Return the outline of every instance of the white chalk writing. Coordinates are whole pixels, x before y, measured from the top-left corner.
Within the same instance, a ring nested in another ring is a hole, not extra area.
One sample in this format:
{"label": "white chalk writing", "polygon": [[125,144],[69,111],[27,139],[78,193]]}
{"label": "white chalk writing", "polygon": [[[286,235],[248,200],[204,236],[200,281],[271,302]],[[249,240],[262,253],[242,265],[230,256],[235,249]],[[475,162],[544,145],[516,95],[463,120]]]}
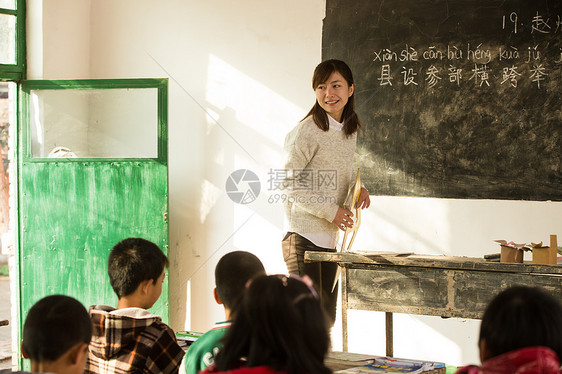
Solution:
{"label": "white chalk writing", "polygon": [[512,46],[506,49],[502,47],[499,48],[499,57],[500,61],[505,60],[510,60],[519,59],[519,53],[517,48]]}
{"label": "white chalk writing", "polygon": [[521,74],[517,72],[517,67],[515,66],[511,66],[513,67],[509,67],[503,68],[502,76],[502,80],[500,84],[504,84],[505,82],[509,82],[512,87],[517,87],[517,78],[522,75]]}
{"label": "white chalk writing", "polygon": [[448,68],[449,74],[449,82],[454,83],[456,83],[459,87],[462,76],[461,71],[462,73],[462,69],[454,67],[455,66],[450,65],[449,70]]}
{"label": "white chalk writing", "polygon": [[[537,11],[535,16],[533,16],[531,20],[524,20],[531,23],[529,29],[531,34],[536,33],[541,34],[558,33],[561,27],[561,19],[560,15],[556,15],[554,19],[546,18]],[[508,30],[516,35],[519,31],[518,27],[526,24],[520,21],[517,12],[510,12],[509,16],[503,15],[502,18],[502,30]],[[554,25],[554,31],[551,25]]]}
{"label": "white chalk writing", "polygon": [[403,67],[402,75],[403,74],[404,75],[403,82],[405,86],[412,84],[416,85],[417,87],[418,83],[416,82],[415,81],[415,76],[418,74],[414,72],[412,68],[406,69],[406,67]]}
{"label": "white chalk writing", "polygon": [[[401,46],[385,48],[373,51],[373,60],[380,69],[379,86],[390,86],[394,84],[413,87],[424,86],[431,89],[439,85],[448,84],[459,86],[463,84],[463,72],[471,71],[471,76],[465,82],[471,81],[478,87],[490,87],[493,83],[517,88],[522,79],[529,79],[539,90],[549,76],[548,70],[554,67],[553,73],[558,71],[556,65],[562,64],[562,46],[558,52],[552,50],[553,44],[544,35],[562,32],[562,21],[560,15],[545,15],[537,11],[534,16],[523,19],[514,11],[502,15],[502,29],[514,34],[529,32],[534,34],[532,45],[527,44],[523,47],[509,44],[497,46],[493,43],[473,42],[444,44],[437,43],[425,46],[420,46],[405,44]],[[400,69],[403,79],[398,79],[396,71],[393,78],[392,72],[393,68]],[[518,40],[510,37],[511,41]],[[420,77],[425,74],[424,80]]]}
{"label": "white chalk writing", "polygon": [[537,45],[533,47],[534,48],[528,47],[528,58],[526,62],[528,63],[532,60],[539,60],[541,57],[540,51],[538,49],[538,45]]}
{"label": "white chalk writing", "polygon": [[462,59],[463,55],[462,50],[461,50],[455,46],[452,47],[452,50],[450,46],[447,46],[447,56],[449,60],[458,60]]}
{"label": "white chalk writing", "polygon": [[392,84],[391,80],[393,79],[391,76],[390,65],[383,65],[381,68],[381,73],[380,78],[377,79],[380,80],[380,84],[381,86],[388,85],[392,86]]}
{"label": "white chalk writing", "polygon": [[532,82],[537,83],[537,87],[540,88],[540,82],[546,79],[545,77],[548,75],[545,68],[544,68],[541,63],[540,65],[535,65],[531,70],[531,80]]}
{"label": "white chalk writing", "polygon": [[475,66],[473,70],[472,69],[473,75],[468,79],[470,80],[474,79],[476,85],[479,81],[480,82],[479,86],[481,87],[484,83],[485,84],[490,87],[489,80],[489,71],[486,64],[484,64],[479,67],[476,63]]}
{"label": "white chalk writing", "polygon": [[397,54],[388,49],[382,49],[384,50],[374,51],[375,57],[373,60],[374,61],[388,62],[389,61],[397,61]]}
{"label": "white chalk writing", "polygon": [[470,43],[469,42],[467,49],[467,57],[474,62],[478,62],[486,64],[490,62],[491,60],[491,51],[488,49],[480,49],[482,45],[482,43],[479,44],[475,49],[471,49]]}
{"label": "white chalk writing", "polygon": [[546,22],[541,15],[540,16],[538,11],[535,17],[534,16],[532,22],[531,33],[536,32],[534,31],[541,33],[550,33],[551,28],[548,24],[548,19]]}
{"label": "white chalk writing", "polygon": [[438,74],[439,74],[439,70],[433,65],[432,65],[427,69],[426,74],[426,80],[428,83],[428,87],[432,88],[433,87],[438,83],[438,81],[442,79]]}
{"label": "white chalk writing", "polygon": [[417,52],[414,48],[407,46],[406,47],[406,48],[401,51],[400,56],[400,61],[404,62],[405,61],[418,61]]}
{"label": "white chalk writing", "polygon": [[430,46],[429,49],[423,52],[423,58],[426,60],[441,60],[445,57],[444,56],[443,52],[439,50],[434,46]]}
{"label": "white chalk writing", "polygon": [[[517,34],[517,17],[518,19],[517,13],[513,12],[509,15],[509,20],[513,25],[513,30],[514,34]],[[505,29],[506,27],[506,19],[505,14],[502,18],[502,29]]]}

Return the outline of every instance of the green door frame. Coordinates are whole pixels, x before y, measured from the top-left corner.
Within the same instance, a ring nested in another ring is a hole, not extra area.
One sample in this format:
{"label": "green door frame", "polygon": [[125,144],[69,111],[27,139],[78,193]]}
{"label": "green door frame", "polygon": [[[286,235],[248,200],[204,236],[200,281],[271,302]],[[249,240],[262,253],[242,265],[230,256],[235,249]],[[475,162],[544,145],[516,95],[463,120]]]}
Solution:
{"label": "green door frame", "polygon": [[[154,167],[158,168],[157,177],[165,180],[165,188],[158,185],[156,189],[158,196],[165,198],[164,217],[160,217],[165,227],[157,226],[156,230],[163,230],[164,239],[157,244],[168,254],[168,244],[167,214],[168,210],[168,177],[167,173],[168,159],[167,136],[168,79],[136,79],[34,80],[22,81],[20,87],[20,97],[19,127],[16,138],[17,150],[16,226],[15,241],[17,292],[16,299],[18,310],[16,322],[18,327],[16,341],[21,341],[24,321],[29,308],[40,297],[45,296],[53,290],[57,293],[64,293],[64,289],[57,284],[47,287],[37,286],[38,290],[24,294],[24,284],[26,289],[35,287],[25,283],[29,273],[33,267],[29,267],[30,257],[39,250],[23,250],[26,245],[24,238],[28,235],[26,223],[27,219],[24,215],[29,213],[29,201],[35,202],[36,197],[31,195],[26,188],[32,180],[25,170],[35,170],[31,178],[39,176],[43,178],[60,177],[55,170],[63,169],[63,173],[68,172],[79,178],[97,178],[116,171],[111,177],[113,181],[126,175],[138,179],[151,174]],[[35,90],[60,90],[71,89],[75,90],[134,89],[143,89],[146,88],[157,88],[158,153],[156,158],[34,158],[31,153],[30,118],[30,91]],[[168,322],[168,284],[166,279],[161,298],[155,307],[157,314],[161,315],[164,321]],[[40,248],[39,251],[46,251],[45,261],[48,262],[49,248]],[[83,299],[92,300],[91,293],[88,289]],[[20,358],[19,363],[20,368],[26,367],[27,363]],[[106,280],[108,285],[107,274],[105,270],[99,277]],[[100,257],[100,253],[106,254],[98,250],[96,260]],[[93,288],[104,288],[99,285],[92,285]],[[22,356],[18,345],[18,357]],[[106,298],[101,303],[109,303]],[[155,189],[151,189],[149,193],[154,193]],[[149,165],[145,169],[142,165]],[[99,263],[96,269],[101,268]]]}

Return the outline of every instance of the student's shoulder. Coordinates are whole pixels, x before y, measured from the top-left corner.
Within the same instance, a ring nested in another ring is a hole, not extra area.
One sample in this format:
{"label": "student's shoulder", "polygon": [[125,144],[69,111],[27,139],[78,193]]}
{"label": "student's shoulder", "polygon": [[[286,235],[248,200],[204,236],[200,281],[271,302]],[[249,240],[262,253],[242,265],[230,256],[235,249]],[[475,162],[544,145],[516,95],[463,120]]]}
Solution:
{"label": "student's shoulder", "polygon": [[175,333],[172,328],[162,321],[160,320],[156,320],[149,326],[153,329],[160,332],[163,335],[169,335],[174,337],[175,339]]}
{"label": "student's shoulder", "polygon": [[151,362],[150,369],[144,373],[175,373],[177,374],[185,353],[182,347],[179,346],[174,331],[167,325],[160,321],[155,321],[143,331],[142,336],[138,341],[139,345],[143,346],[142,352],[146,357],[146,363]]}
{"label": "student's shoulder", "polygon": [[218,341],[226,333],[228,326],[223,326],[215,328],[214,328],[204,333],[194,344],[199,343],[199,345],[206,345],[211,343],[212,344]]}
{"label": "student's shoulder", "polygon": [[117,309],[111,306],[99,304],[94,304],[96,305],[91,305],[88,310],[91,313],[97,313],[101,314],[105,313],[109,313],[116,310]]}
{"label": "student's shoulder", "polygon": [[184,354],[184,351],[179,345],[174,331],[167,325],[161,321],[155,321],[143,331],[144,339],[145,339],[144,344],[151,347],[152,351],[167,351],[170,356],[179,359],[178,366]]}

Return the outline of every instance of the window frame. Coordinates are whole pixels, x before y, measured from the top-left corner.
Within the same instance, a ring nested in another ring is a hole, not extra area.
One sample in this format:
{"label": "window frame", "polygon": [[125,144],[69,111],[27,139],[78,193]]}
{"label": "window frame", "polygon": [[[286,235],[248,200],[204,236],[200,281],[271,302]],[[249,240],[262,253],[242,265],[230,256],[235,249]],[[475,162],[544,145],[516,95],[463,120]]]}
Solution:
{"label": "window frame", "polygon": [[[167,136],[168,130],[167,126],[168,90],[168,78],[129,78],[125,79],[73,79],[51,80],[25,80],[19,85],[20,89],[19,98],[21,102],[20,125],[21,136],[19,140],[20,146],[18,153],[24,162],[28,163],[41,162],[109,162],[113,160],[130,161],[151,159],[164,164],[168,164],[168,140]],[[29,97],[32,90],[86,90],[93,89],[100,90],[123,89],[141,89],[143,88],[152,88],[157,89],[157,158],[146,157],[128,158],[103,157],[97,158],[49,158],[32,156],[30,138]]]}
{"label": "window frame", "polygon": [[7,15],[14,16],[16,24],[15,47],[15,64],[0,64],[0,80],[5,81],[20,81],[26,78],[26,8],[25,0],[16,0],[15,3],[16,4],[15,9],[0,8],[0,15]]}

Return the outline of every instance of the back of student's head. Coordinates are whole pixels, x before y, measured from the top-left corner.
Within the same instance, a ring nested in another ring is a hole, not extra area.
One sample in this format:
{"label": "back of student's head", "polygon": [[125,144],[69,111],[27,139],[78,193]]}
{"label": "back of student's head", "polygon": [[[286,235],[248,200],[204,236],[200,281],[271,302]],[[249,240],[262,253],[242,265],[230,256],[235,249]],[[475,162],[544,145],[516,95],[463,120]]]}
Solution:
{"label": "back of student's head", "polygon": [[265,269],[259,258],[251,253],[243,251],[235,251],[226,254],[220,259],[215,268],[215,283],[218,296],[226,308],[231,309],[244,291],[247,281],[257,275],[265,274]]}
{"label": "back of student's head", "polygon": [[108,260],[108,272],[111,286],[119,298],[132,294],[143,281],[148,280],[156,282],[169,263],[167,257],[157,245],[147,240],[140,238],[128,238],[115,245],[111,251]]}
{"label": "back of student's head", "polygon": [[28,357],[32,360],[38,362],[55,361],[72,347],[79,343],[89,344],[92,334],[92,323],[87,311],[81,303],[74,298],[62,295],[51,295],[40,300],[31,307],[24,323],[22,347]]}
{"label": "back of student's head", "polygon": [[294,276],[275,275],[269,276],[263,275],[253,278],[237,307],[234,320],[223,341],[223,348],[218,354],[215,362],[221,372],[232,369],[238,365],[243,356],[248,367],[267,366],[276,371],[292,374],[307,373],[323,374],[332,372],[324,365],[324,359],[330,345],[329,332],[323,310],[314,289]]}
{"label": "back of student's head", "polygon": [[500,292],[489,304],[482,319],[479,342],[485,341],[488,359],[508,352],[526,347],[543,346],[552,349],[562,359],[562,304],[550,294],[538,287],[516,286]]}

